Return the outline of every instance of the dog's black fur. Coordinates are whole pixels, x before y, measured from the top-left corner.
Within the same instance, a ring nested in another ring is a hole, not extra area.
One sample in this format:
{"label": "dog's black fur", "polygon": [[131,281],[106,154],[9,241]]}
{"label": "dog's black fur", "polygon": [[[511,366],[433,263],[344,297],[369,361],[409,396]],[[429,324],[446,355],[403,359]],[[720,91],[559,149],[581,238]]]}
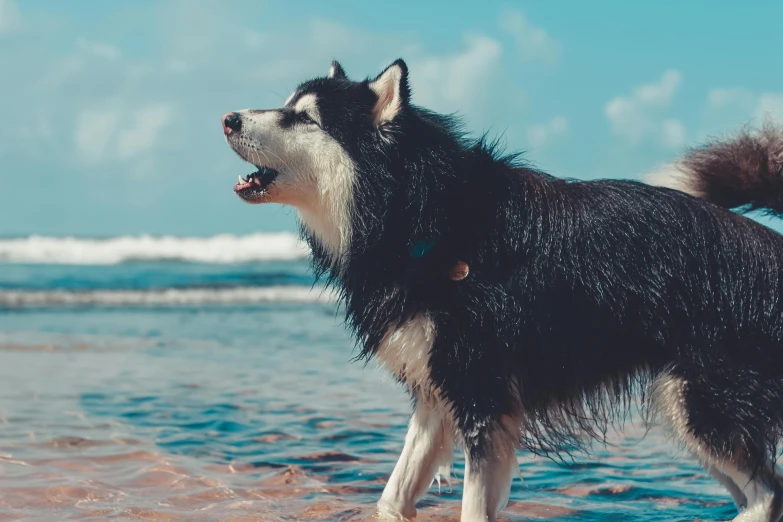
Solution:
{"label": "dog's black fur", "polygon": [[[432,382],[450,406],[470,455],[480,459],[486,437],[504,415],[521,415],[521,444],[530,450],[556,455],[584,446],[589,438],[603,439],[606,428],[626,414],[634,392],[642,391],[663,371],[684,379],[690,433],[714,453],[756,468],[769,460],[783,432],[783,238],[774,231],[708,201],[678,191],[630,181],[583,181],[556,179],[529,166],[518,155],[504,155],[495,143],[468,140],[455,117],[438,115],[410,104],[407,77],[402,80],[403,105],[398,115],[378,132],[367,118],[376,99],[365,82],[350,82],[341,71],[333,78],[316,80],[300,85],[300,92],[317,92],[324,129],[339,141],[357,165],[350,250],[339,269],[318,239],[309,235],[317,273],[341,290],[349,324],[361,345],[361,357],[371,358],[390,327],[423,313],[433,319],[437,333],[429,361]],[[470,265],[470,275],[461,282],[447,278],[447,269],[458,259]],[[783,191],[778,188],[772,200],[756,197],[765,206],[781,205]],[[434,246],[421,257],[411,253],[421,241]],[[772,163],[770,175],[780,185],[780,165]],[[734,207],[748,202],[735,198],[717,201]],[[707,189],[718,186],[703,176]],[[414,398],[430,390],[411,390]]]}

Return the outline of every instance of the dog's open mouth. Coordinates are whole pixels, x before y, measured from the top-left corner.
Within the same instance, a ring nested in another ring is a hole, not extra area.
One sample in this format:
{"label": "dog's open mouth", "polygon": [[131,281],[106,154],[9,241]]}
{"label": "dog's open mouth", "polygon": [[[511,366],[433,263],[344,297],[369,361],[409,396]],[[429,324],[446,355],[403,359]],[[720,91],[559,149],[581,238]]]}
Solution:
{"label": "dog's open mouth", "polygon": [[248,175],[244,179],[241,175],[233,190],[236,194],[245,201],[251,203],[260,203],[265,201],[269,194],[269,189],[278,175],[277,171],[268,167],[256,166],[257,171]]}

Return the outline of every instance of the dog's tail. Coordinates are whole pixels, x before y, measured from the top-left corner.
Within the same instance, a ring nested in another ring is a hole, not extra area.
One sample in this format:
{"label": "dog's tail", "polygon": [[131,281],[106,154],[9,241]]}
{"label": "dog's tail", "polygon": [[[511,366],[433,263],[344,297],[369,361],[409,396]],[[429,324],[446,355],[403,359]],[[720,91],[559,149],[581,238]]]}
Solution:
{"label": "dog's tail", "polygon": [[715,140],[697,148],[691,149],[678,161],[644,177],[649,184],[673,188],[707,200],[721,206],[745,212],[761,209],[783,218],[783,128],[767,122],[761,129],[755,130],[746,129],[727,139]]}

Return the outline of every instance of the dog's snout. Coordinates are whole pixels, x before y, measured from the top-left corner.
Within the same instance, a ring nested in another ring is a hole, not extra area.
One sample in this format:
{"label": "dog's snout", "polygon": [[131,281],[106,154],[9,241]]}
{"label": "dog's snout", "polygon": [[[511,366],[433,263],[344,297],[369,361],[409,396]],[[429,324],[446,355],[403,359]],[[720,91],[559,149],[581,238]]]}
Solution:
{"label": "dog's snout", "polygon": [[222,118],[223,129],[225,135],[229,135],[235,132],[239,132],[242,126],[242,122],[240,116],[233,112],[225,114]]}

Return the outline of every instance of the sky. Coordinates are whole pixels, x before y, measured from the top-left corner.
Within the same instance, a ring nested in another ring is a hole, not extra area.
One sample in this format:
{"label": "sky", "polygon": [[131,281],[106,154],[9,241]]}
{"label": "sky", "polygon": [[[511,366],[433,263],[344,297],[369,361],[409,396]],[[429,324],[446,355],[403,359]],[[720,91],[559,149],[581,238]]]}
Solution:
{"label": "sky", "polygon": [[768,118],[783,119],[783,39],[780,35],[783,1],[721,2],[699,0],[652,2],[604,1],[455,2],[435,1],[362,2],[299,0],[293,2],[170,0],[82,1],[0,0],[0,236],[43,235],[109,236],[127,234],[209,235],[297,229],[294,211],[277,205],[252,206],[241,203],[231,191],[237,176],[253,170],[230,151],[222,136],[219,116],[234,109],[279,107],[300,81],[327,73],[332,58],[340,61],[352,79],[372,77],[398,57],[407,60],[415,103],[440,112],[459,112],[473,132],[500,136],[509,151],[524,150],[527,161],[556,176],[583,178],[632,178],[672,160],[687,148]]}

